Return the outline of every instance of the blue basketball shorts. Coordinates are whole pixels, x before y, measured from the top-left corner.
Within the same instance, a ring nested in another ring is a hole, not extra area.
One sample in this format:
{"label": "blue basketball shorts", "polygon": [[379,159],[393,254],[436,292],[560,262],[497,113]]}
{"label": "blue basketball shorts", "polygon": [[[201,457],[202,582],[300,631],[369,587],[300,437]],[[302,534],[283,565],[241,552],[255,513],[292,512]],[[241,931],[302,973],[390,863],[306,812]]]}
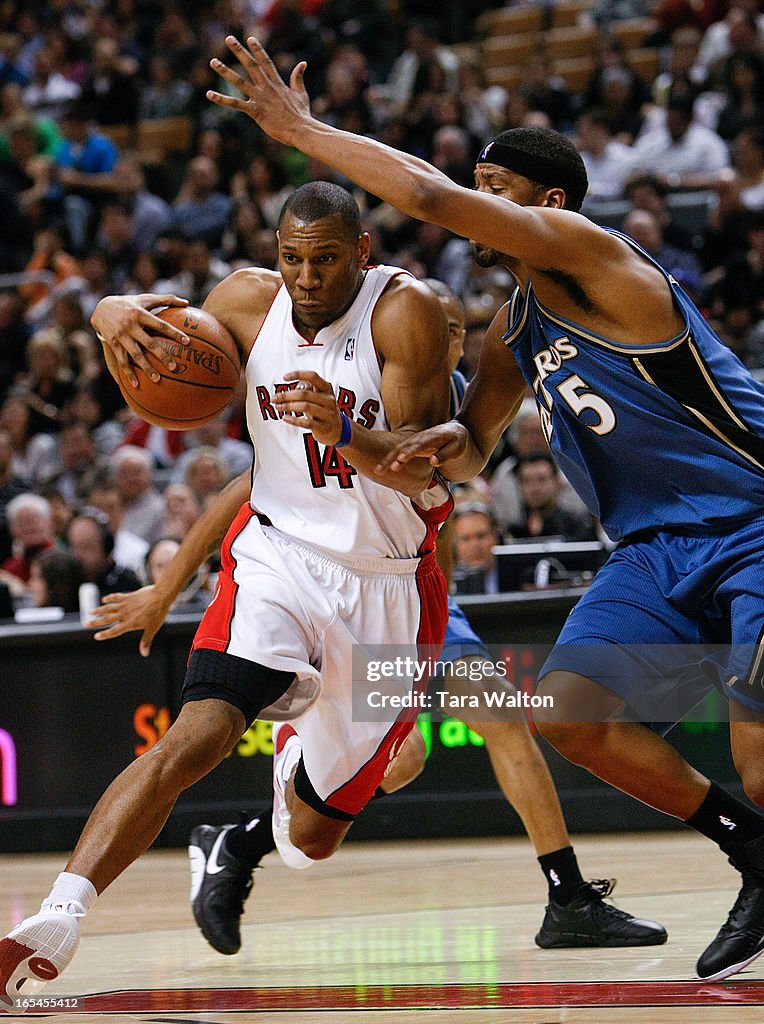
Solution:
{"label": "blue basketball shorts", "polygon": [[491,654],[471,626],[464,613],[453,597],[448,596],[448,616],[443,646],[438,660],[442,662],[450,662],[466,657],[479,657],[491,660]]}
{"label": "blue basketball shorts", "polygon": [[[674,530],[644,532],[621,543],[597,574],[592,585],[571,612],[538,678],[560,669],[591,678],[624,700],[646,722],[675,722],[715,686],[726,696],[756,712],[764,711],[764,518],[728,526],[725,531],[694,536]],[[676,687],[683,689],[682,700],[677,702]]]}

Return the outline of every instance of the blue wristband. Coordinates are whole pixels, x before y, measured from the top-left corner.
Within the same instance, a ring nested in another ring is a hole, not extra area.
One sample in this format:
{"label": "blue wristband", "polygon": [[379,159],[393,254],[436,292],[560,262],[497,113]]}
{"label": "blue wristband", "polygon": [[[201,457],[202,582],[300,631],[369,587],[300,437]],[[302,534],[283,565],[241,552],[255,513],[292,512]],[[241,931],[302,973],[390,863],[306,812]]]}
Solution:
{"label": "blue wristband", "polygon": [[340,412],[342,424],[341,434],[339,439],[334,445],[335,448],[342,448],[348,445],[351,439],[352,429],[352,423],[350,419],[344,411]]}

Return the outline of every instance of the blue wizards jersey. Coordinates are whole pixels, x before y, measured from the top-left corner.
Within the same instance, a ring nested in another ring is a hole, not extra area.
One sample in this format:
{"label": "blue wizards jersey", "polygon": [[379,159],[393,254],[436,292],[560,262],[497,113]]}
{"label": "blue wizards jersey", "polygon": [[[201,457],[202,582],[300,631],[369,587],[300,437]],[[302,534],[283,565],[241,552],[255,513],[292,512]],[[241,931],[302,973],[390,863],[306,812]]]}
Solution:
{"label": "blue wizards jersey", "polygon": [[[660,345],[623,345],[590,332],[543,307],[529,285],[525,297],[518,288],[510,299],[506,341],[535,396],[549,444],[564,474],[613,540],[649,527],[677,527],[700,531],[760,515],[764,509],[764,390],[731,351],[720,341],[676,282],[664,272],[686,326],[680,335]],[[647,258],[651,258],[625,236],[615,232]]]}

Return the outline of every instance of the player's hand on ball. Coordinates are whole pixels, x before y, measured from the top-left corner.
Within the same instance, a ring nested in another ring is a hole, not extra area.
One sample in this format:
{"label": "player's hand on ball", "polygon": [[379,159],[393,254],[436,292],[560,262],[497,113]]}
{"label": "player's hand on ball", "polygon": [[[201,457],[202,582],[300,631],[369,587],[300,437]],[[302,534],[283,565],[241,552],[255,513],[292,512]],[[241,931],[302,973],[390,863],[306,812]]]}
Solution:
{"label": "player's hand on ball", "polygon": [[98,303],[91,317],[91,324],[102,340],[107,356],[111,355],[133,387],[140,387],[136,369],[143,371],[150,380],[159,381],[159,375],[144,354],[149,351],[171,371],[175,369],[174,361],[161,345],[157,335],[182,344],[188,343],[188,338],[184,333],[150,312],[152,308],[171,306],[184,307],[188,305],[187,301],[174,295],[141,294],[134,296],[108,296]]}
{"label": "player's hand on ball", "polygon": [[294,381],[293,389],[275,394],[275,403],[282,416],[282,422],[310,430],[316,440],[321,444],[332,445],[338,442],[342,433],[342,421],[331,384],[312,371],[295,371],[284,375],[284,381]]}

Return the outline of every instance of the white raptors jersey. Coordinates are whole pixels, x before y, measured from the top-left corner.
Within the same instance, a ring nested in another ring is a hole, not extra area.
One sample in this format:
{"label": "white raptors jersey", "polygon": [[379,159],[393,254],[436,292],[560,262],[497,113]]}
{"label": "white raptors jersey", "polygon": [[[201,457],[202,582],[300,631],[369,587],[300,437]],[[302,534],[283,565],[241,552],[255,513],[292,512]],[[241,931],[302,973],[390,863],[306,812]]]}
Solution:
{"label": "white raptors jersey", "polygon": [[381,372],[372,338],[371,319],[377,301],[393,278],[404,271],[382,266],[367,269],[363,284],[351,307],[332,324],[320,330],[310,343],[294,328],[291,297],[282,283],[250,352],[246,368],[248,429],[255,449],[251,506],[283,533],[340,554],[376,558],[412,558],[432,550],[436,530],[450,507],[451,498],[442,483],[430,488],[416,501],[355,471],[336,448],[318,443],[309,431],[281,421],[273,401],[274,395],[295,385],[284,381],[287,371],[312,370],[332,384],[339,406],[351,419],[372,430],[389,430],[380,394]]}

